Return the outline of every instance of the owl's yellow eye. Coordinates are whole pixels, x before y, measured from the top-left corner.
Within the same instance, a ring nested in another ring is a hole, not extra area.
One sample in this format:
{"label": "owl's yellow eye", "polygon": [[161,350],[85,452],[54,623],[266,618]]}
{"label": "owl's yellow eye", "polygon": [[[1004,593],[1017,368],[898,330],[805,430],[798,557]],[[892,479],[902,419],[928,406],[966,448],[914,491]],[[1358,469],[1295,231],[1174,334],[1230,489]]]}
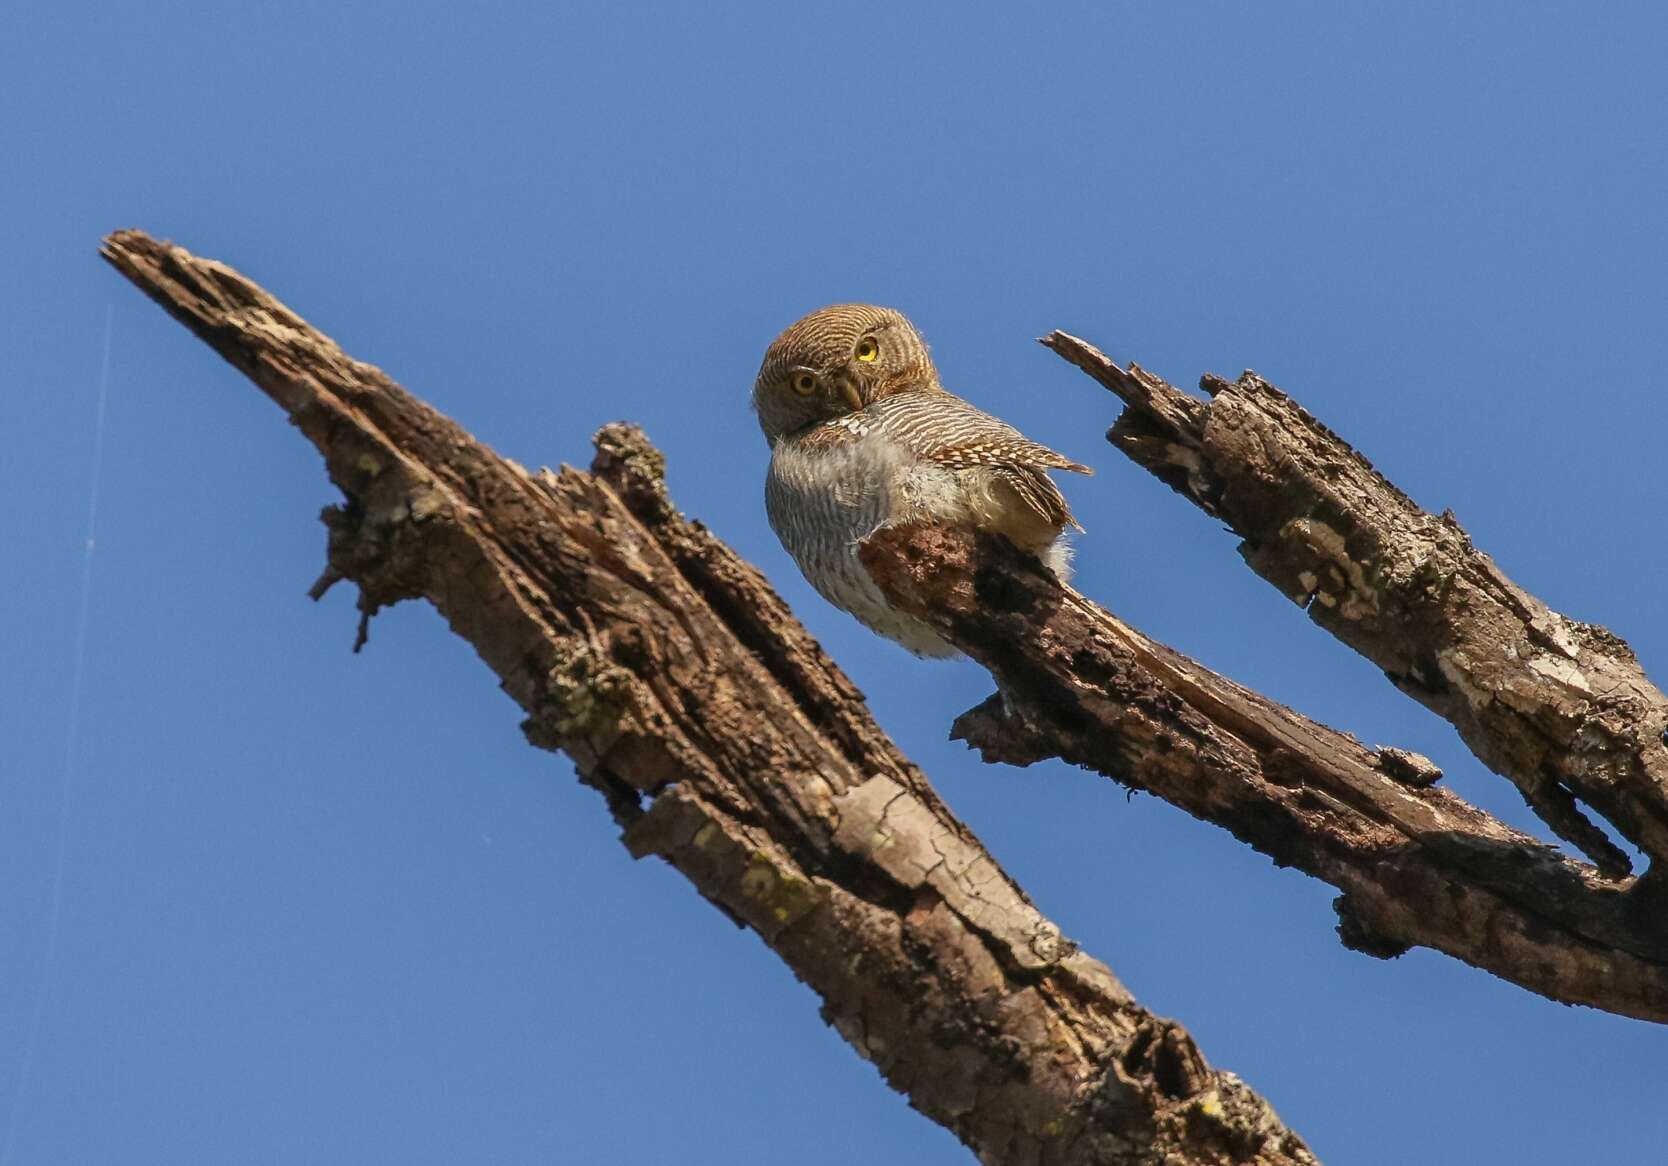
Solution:
{"label": "owl's yellow eye", "polygon": [[879,345],[872,337],[866,337],[858,343],[855,353],[858,360],[865,362],[872,362],[876,360],[879,354]]}
{"label": "owl's yellow eye", "polygon": [[816,378],[808,372],[800,372],[793,376],[790,383],[793,389],[801,395],[809,395],[816,389]]}

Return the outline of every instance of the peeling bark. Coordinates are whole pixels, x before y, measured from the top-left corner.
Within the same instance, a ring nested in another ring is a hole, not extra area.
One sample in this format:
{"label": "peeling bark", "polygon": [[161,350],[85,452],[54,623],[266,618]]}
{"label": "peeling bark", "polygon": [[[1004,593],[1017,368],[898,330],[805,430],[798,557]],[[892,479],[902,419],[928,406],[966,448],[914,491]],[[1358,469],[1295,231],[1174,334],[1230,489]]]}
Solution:
{"label": "peeling bark", "polygon": [[924,621],[991,671],[1001,692],[959,718],[953,734],[980,749],[986,760],[1022,765],[1056,756],[1154,794],[1233,833],[1283,866],[1296,867],[1339,888],[1339,933],[1346,945],[1375,956],[1395,956],[1414,944],[1437,949],[1553,999],[1668,1022],[1668,918],[1652,891],[1637,880],[1614,881],[1432,785],[1436,768],[1416,753],[1372,748],[1242,687],[1143,635],[1074,591],[1002,539],[926,527],[894,527],[870,537],[860,554],[891,602]]}
{"label": "peeling bark", "polygon": [[1668,859],[1668,698],[1650,682],[1629,646],[1606,629],[1561,616],[1511,582],[1448,513],[1430,515],[1373,469],[1368,461],[1279,390],[1249,371],[1233,382],[1207,375],[1200,384],[1211,400],[1194,398],[1133,363],[1126,371],[1088,343],[1057,330],[1042,342],[1119,396],[1127,406],[1107,436],[1112,444],[1239,535],[1246,564],[1306,610],[1315,622],[1384,670],[1391,682],[1452,723],[1477,758],[1513,782],[1547,825],[1613,877],[1627,875],[1630,859],[1579,808],[1582,802],[1652,859],[1653,865]]}
{"label": "peeling bark", "polygon": [[314,594],[343,578],[358,583],[363,616],[406,598],[427,598],[476,649],[524,711],[529,741],[571,755],[582,779],[605,795],[633,854],[664,857],[729,917],[752,930],[823,999],[823,1016],[921,1112],[950,1129],[989,1163],[1312,1164],[1314,1157],[1262,1099],[1231,1074],[1211,1068],[1182,1027],[1142,1010],[1106,967],[1060,936],[872,720],[862,698],[754,569],[670,503],[658,452],[629,425],[602,430],[592,471],[530,472],[496,454],[318,332],[236,271],[129,230],[107,238],[103,256],[273,398],[320,453],[345,502],[326,511],[330,562]]}

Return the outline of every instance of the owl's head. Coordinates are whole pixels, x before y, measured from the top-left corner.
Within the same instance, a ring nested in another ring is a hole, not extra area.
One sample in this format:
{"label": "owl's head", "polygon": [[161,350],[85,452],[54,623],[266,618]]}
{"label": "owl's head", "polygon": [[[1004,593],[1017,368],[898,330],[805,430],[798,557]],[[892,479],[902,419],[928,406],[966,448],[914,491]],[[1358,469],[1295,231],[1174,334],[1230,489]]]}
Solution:
{"label": "owl's head", "polygon": [[774,446],[778,440],[815,424],[860,409],[881,398],[902,391],[940,390],[938,375],[924,342],[908,319],[896,310],[869,305],[842,304],[826,307],[806,315],[785,329],[768,348],[752,393],[753,405],[768,441]]}

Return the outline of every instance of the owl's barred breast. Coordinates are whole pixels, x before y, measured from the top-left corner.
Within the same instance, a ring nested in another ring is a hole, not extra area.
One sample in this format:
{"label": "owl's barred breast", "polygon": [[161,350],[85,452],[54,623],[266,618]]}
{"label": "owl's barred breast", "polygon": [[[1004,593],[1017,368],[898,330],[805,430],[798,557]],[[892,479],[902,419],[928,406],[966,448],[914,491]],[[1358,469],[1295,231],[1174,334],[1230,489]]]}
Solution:
{"label": "owl's barred breast", "polygon": [[766,482],[766,509],[770,524],[809,582],[832,604],[852,614],[872,630],[925,657],[955,656],[956,649],[923,623],[892,608],[857,557],[858,543],[883,525],[916,515],[924,517],[941,507],[952,512],[941,516],[955,518],[959,496],[952,472],[918,462],[905,448],[878,433],[869,433],[835,444],[813,444],[785,440],[774,446]]}
{"label": "owl's barred breast", "polygon": [[874,630],[922,656],[946,657],[958,651],[927,625],[892,608],[859,559],[857,544],[882,526],[907,521],[934,520],[950,525],[1000,531],[1039,556],[1063,580],[1068,577],[1069,548],[1057,529],[1047,530],[1040,546],[1016,522],[1025,512],[1020,504],[1004,496],[1001,481],[982,468],[952,468],[925,461],[886,434],[861,424],[837,425],[839,440],[783,440],[774,447],[766,484],[766,511],[773,530],[818,592]]}

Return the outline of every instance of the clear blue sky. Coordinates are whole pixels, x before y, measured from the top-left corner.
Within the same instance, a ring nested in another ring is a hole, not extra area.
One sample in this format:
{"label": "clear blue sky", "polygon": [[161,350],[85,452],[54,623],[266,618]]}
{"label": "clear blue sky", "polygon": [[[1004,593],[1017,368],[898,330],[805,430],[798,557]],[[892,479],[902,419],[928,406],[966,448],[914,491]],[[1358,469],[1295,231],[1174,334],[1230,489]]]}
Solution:
{"label": "clear blue sky", "polygon": [[[1302,400],[1430,509],[1450,507],[1513,577],[1571,616],[1609,624],[1668,676],[1661,453],[1668,346],[1668,89],[1661,8],[1642,5],[1091,4],[974,17],[961,5],[17,5],[0,18],[0,214],[9,231],[0,297],[0,528],[8,577],[0,637],[0,1155],[6,1164],[966,1162],[953,1138],[914,1114],[818,1020],[813,996],[662,865],[629,861],[598,798],[518,734],[518,712],[467,647],[418,604],[382,615],[356,658],[351,589],[307,601],[325,547],[316,512],[335,499],[315,455],[255,390],[94,258],[104,231],[136,225],[241,267],[335,337],[525,464],[585,463],[598,424],[630,417],[666,448],[675,498],[763,568],[871,697],[875,712],[1043,907],[1151,1006],[1188,1024],[1214,1063],[1242,1074],[1333,1164],[1647,1162],[1668,1145],[1668,1030],[1553,1004],[1426,951],[1383,964],[1340,948],[1325,888],[1164,805],[1066,767],[987,768],[944,737],[951,718],[990,691],[975,665],[910,659],[817,599],[773,540],[760,503],[766,452],[746,399],[764,344],[802,311],[847,298],[897,305],[919,322],[951,386],[1099,472],[1066,485],[1083,521],[1079,585],[1151,633],[1326,722],[1437,758],[1461,793],[1522,824],[1516,793],[1469,758],[1448,727],[1399,695],[1239,563],[1232,538],[1102,442],[1114,403],[1031,339],[1062,326],[1179,381],[1253,366]],[[108,319],[111,369],[77,733],[70,728],[97,396]]]}

